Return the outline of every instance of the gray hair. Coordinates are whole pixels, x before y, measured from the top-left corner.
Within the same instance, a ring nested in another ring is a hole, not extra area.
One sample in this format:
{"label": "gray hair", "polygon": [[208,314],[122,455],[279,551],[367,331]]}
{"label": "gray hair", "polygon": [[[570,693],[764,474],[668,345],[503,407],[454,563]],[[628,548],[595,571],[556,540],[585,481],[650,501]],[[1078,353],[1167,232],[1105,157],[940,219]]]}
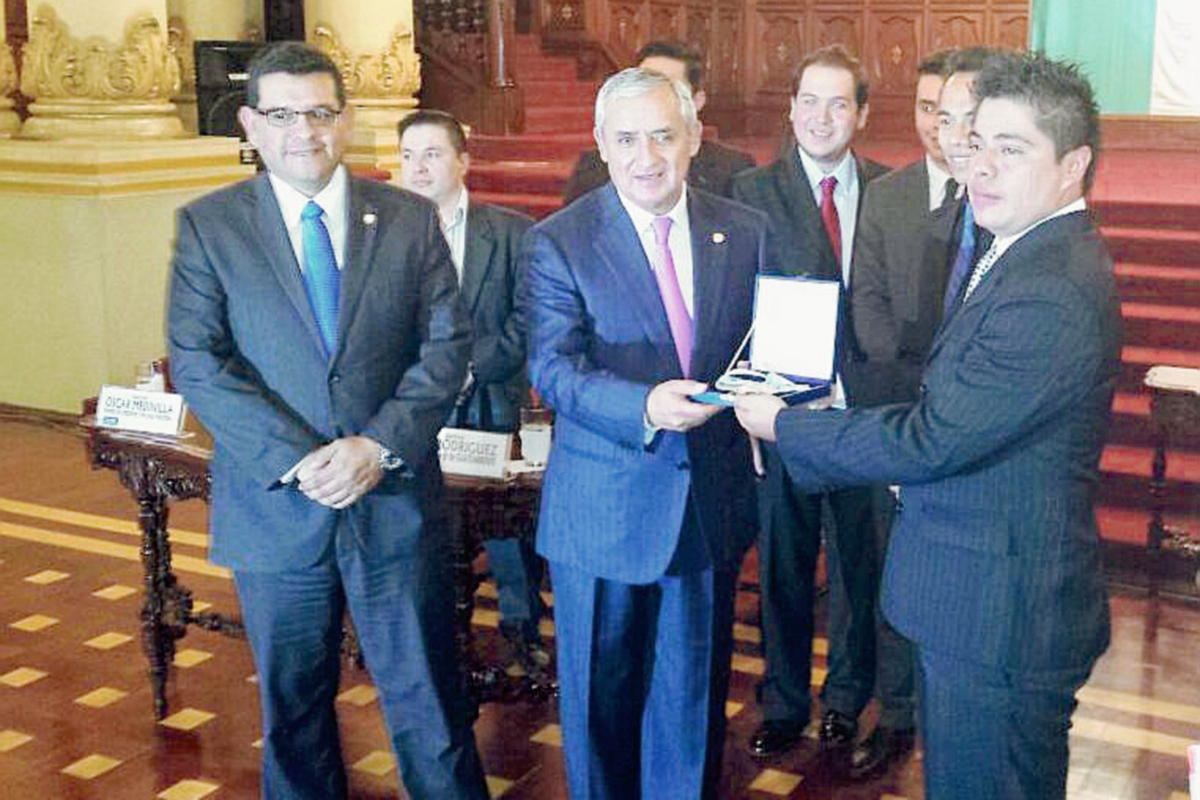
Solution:
{"label": "gray hair", "polygon": [[608,78],[600,89],[596,99],[594,115],[594,130],[597,137],[602,137],[607,105],[615,99],[630,99],[643,96],[663,87],[669,87],[678,99],[680,108],[686,127],[693,128],[699,123],[691,89],[684,83],[675,81],[658,71],[636,67],[625,69]]}

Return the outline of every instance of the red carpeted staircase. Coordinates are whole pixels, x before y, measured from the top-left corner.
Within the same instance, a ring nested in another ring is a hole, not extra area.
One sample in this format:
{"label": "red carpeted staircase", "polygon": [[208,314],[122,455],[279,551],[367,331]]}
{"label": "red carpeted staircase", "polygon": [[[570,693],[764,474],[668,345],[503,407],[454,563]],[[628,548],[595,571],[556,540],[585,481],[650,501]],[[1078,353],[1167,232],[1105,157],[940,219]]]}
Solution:
{"label": "red carpeted staircase", "polygon": [[594,146],[591,134],[593,104],[600,82],[577,79],[574,57],[545,55],[541,49],[540,40],[535,35],[518,35],[513,49],[515,77],[525,92],[525,130],[522,134],[505,136],[472,135],[470,145],[472,163],[467,182],[473,196],[482,201],[506,205],[539,218],[560,207],[562,190],[580,152]]}
{"label": "red carpeted staircase", "polygon": [[[1156,432],[1150,416],[1150,397],[1142,382],[1149,367],[1158,364],[1200,368],[1200,198],[1187,176],[1200,171],[1198,165],[1159,155],[1123,152],[1111,155],[1105,181],[1098,188],[1092,204],[1114,258],[1125,328],[1121,377],[1113,408],[1113,427],[1102,460],[1102,484],[1098,517],[1102,534],[1107,541],[1135,545],[1146,544],[1150,503],[1149,482]],[[1168,453],[1167,521],[1200,533],[1200,451],[1175,444]],[[1145,195],[1145,186],[1152,186],[1157,194]]]}

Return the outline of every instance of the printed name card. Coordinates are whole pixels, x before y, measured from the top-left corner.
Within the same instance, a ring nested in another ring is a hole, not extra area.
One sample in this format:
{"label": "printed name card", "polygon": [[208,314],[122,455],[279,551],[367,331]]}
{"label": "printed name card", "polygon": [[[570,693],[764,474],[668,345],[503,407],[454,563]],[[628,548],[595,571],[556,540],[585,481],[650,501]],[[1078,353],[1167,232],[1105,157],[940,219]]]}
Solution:
{"label": "printed name card", "polygon": [[101,390],[96,411],[96,425],[102,427],[164,435],[178,435],[182,429],[186,415],[186,405],[181,395],[163,392],[145,391],[116,386],[104,385]]}
{"label": "printed name card", "polygon": [[512,450],[513,435],[457,428],[443,428],[438,435],[438,453],[441,469],[444,473],[500,479],[506,478],[506,466]]}

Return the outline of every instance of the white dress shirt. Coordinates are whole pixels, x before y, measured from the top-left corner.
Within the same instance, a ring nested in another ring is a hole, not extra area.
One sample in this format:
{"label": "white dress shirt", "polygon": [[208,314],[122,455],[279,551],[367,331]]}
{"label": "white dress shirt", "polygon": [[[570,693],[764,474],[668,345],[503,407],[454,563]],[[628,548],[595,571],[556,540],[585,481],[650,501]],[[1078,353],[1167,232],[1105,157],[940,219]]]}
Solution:
{"label": "white dress shirt", "polygon": [[269,179],[279,206],[297,262],[303,273],[302,213],[310,198],[323,209],[322,220],[330,237],[338,269],[344,269],[349,213],[349,182],[346,166],[339,165],[330,180],[320,192],[311,198],[307,197],[273,174],[269,174]]}
{"label": "white dress shirt", "polygon": [[857,173],[857,164],[852,151],[847,150],[842,159],[833,170],[826,172],[801,148],[797,148],[804,170],[809,179],[815,202],[819,210],[822,197],[821,182],[826,177],[831,175],[837,179],[833,200],[838,213],[841,236],[841,270],[843,285],[849,288],[853,245],[858,213],[860,188]]}
{"label": "white dress shirt", "polygon": [[618,197],[631,219],[649,263],[655,268],[659,267],[658,247],[653,226],[654,219],[658,216],[669,216],[672,220],[668,241],[679,287],[689,316],[694,319],[694,272],[689,219],[687,209],[687,187],[684,183],[680,198],[666,215],[656,215],[644,210],[618,193]]}

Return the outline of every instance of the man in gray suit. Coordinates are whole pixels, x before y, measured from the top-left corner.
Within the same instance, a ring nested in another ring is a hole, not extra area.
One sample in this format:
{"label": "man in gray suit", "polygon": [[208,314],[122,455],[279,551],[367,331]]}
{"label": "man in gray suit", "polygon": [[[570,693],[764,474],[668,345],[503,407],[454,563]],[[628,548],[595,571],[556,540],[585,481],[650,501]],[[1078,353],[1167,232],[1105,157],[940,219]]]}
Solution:
{"label": "man in gray suit", "polygon": [[1087,214],[1085,196],[1095,173],[1100,118],[1090,85],[1077,69],[1037,55],[1000,54],[989,59],[976,81],[969,192],[976,220],[996,237],[977,261],[934,340],[916,401],[848,411],[785,410],[774,398],[739,398],[738,419],[753,436],[776,441],[790,475],[801,486],[820,488],[886,482],[900,484],[900,508],[886,560],[881,600],[888,620],[916,645],[921,677],[920,708],[927,799],[990,797],[1047,800],[1065,797],[1070,721],[1077,691],[1109,641],[1108,603],[1093,508],[1113,392],[1120,365],[1120,310],[1110,256]]}
{"label": "man in gray suit", "polygon": [[268,46],[251,64],[247,103],[238,118],[266,166],[266,173],[198,200],[180,211],[167,318],[174,382],[212,435],[211,558],[232,569],[257,672],[263,723],[263,797],[323,800],[348,796],[335,710],[344,611],[348,608],[378,692],[405,788],[411,798],[488,798],[471,726],[474,712],[457,665],[453,633],[453,587],[435,440],[463,383],[470,340],[450,255],[431,203],[383,184],[353,179],[341,162],[353,125],[338,69],[327,56],[306,45],[289,41]]}
{"label": "man in gray suit", "polygon": [[[518,285],[517,255],[520,238],[533,222],[529,217],[504,208],[470,201],[464,181],[470,165],[464,128],[452,115],[436,110],[419,110],[404,118],[398,125],[402,186],[435,202],[457,271],[462,295],[472,322],[473,342],[468,376],[450,420],[450,425],[500,432],[515,432],[519,422],[519,409],[528,396],[523,325],[516,300]],[[548,680],[551,659],[537,628],[543,609],[539,589],[542,565],[530,542],[509,538],[491,538],[484,540],[498,592],[501,631],[516,662],[535,679]]]}

